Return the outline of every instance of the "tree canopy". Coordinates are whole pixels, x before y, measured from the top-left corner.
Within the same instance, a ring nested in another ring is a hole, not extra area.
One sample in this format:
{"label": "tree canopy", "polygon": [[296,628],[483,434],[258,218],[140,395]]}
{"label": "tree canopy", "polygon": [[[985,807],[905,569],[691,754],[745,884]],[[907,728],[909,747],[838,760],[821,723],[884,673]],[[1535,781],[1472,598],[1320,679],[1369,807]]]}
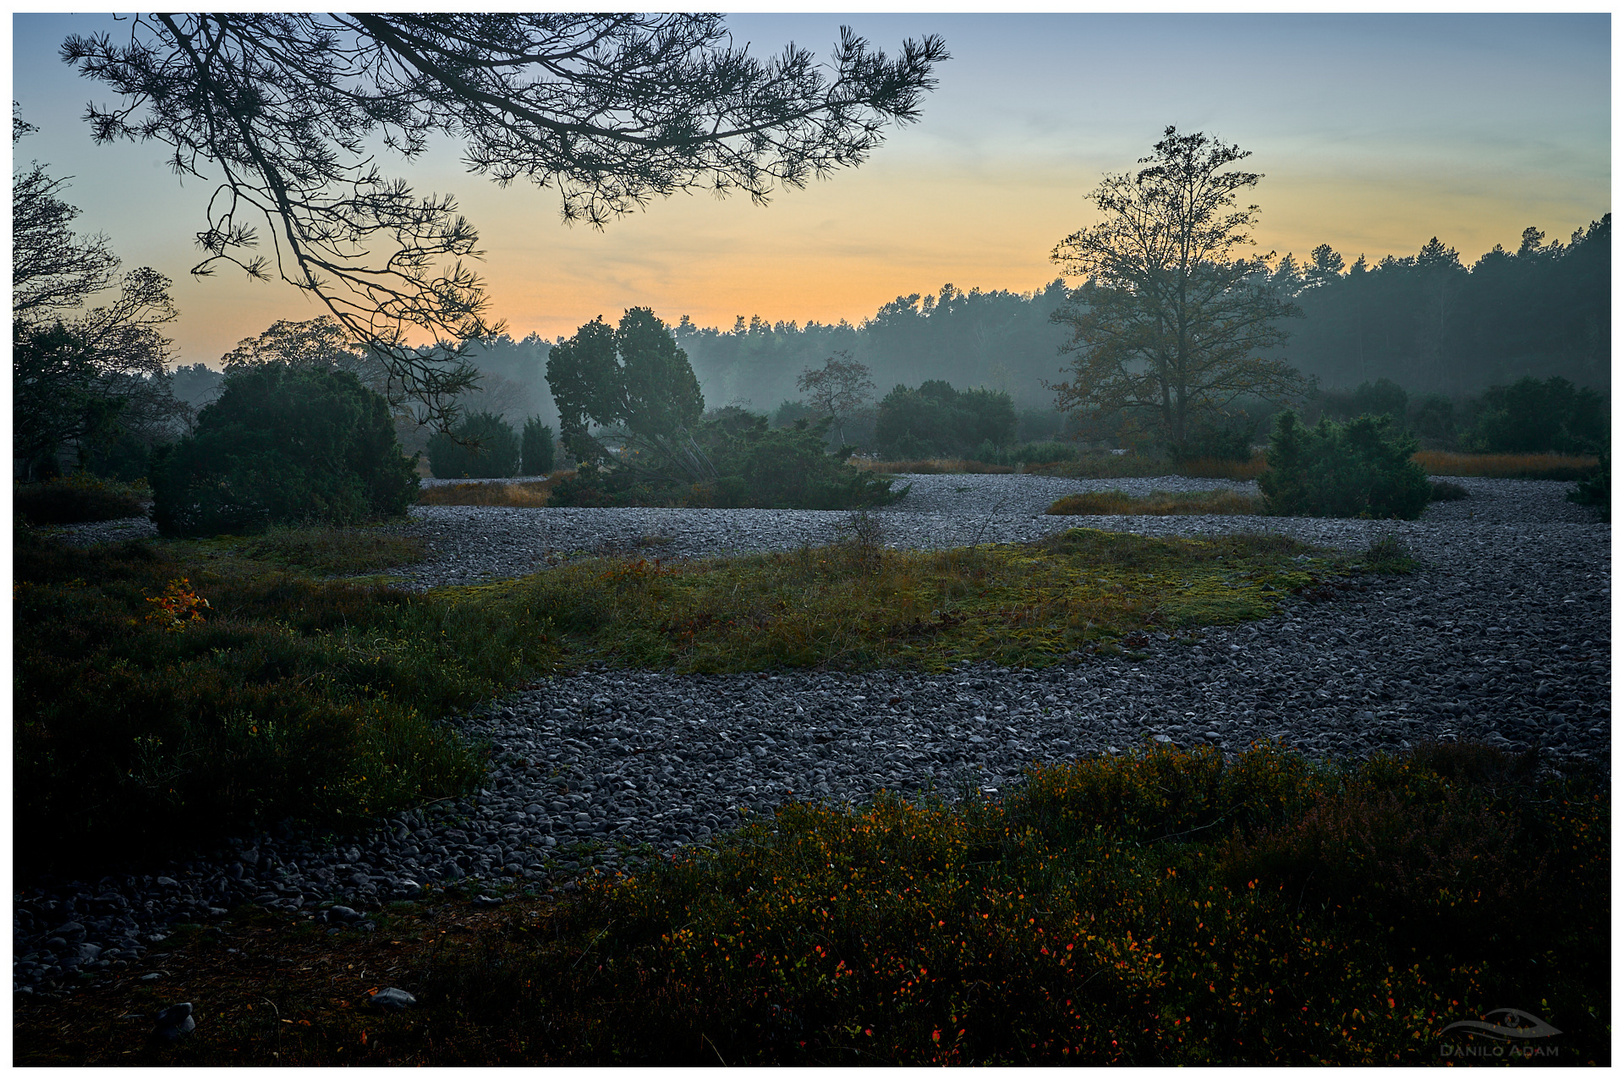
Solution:
{"label": "tree canopy", "polygon": [[841,350],[826,360],[821,368],[805,368],[797,378],[797,387],[811,398],[811,406],[822,415],[832,418],[844,442],[844,422],[866,405],[875,387],[869,367],[852,359],[849,351]]}
{"label": "tree canopy", "polygon": [[[504,185],[521,178],[558,191],[565,221],[603,222],[679,190],[743,191],[760,203],[776,188],[858,164],[881,142],[885,125],[913,120],[947,50],[938,36],[905,41],[894,60],[845,27],[827,65],[793,45],[766,62],[733,45],[720,16],[688,14],[441,13],[423,14],[222,13],[136,16],[124,42],[105,34],[66,38],[62,57],[120,96],[116,105],[92,105],[86,114],[97,140],[156,140],[173,147],[173,169],[217,185],[197,240],[206,253],[195,274],[228,262],[258,277],[272,273],[315,295],[358,340],[374,343],[423,412],[445,426],[454,416],[451,400],[477,377],[463,358],[463,344],[492,334],[483,282],[462,261],[478,255],[478,233],[449,195],[417,196],[404,181],[383,176],[370,149],[379,144],[409,160],[426,154],[438,136],[461,141],[467,167]],[[448,344],[428,350],[409,347],[414,332]],[[272,254],[255,252],[265,225]]]}
{"label": "tree canopy", "polygon": [[1307,388],[1299,373],[1281,359],[1264,356],[1287,336],[1278,320],[1297,313],[1294,305],[1271,288],[1267,257],[1246,257],[1258,206],[1238,207],[1237,198],[1258,183],[1262,176],[1230,167],[1250,154],[1202,134],[1182,135],[1170,126],[1137,172],[1109,175],[1090,195],[1103,220],[1064,238],[1051,254],[1068,276],[1086,279],[1054,317],[1072,334],[1063,351],[1074,356],[1069,379],[1055,386],[1059,408],[1087,413],[1124,409],[1148,412],[1175,448],[1183,445],[1200,422],[1210,420],[1241,396],[1289,397]]}
{"label": "tree canopy", "polygon": [[[181,410],[169,392],[165,368],[170,342],[158,329],[177,317],[167,278],[146,266],[118,276],[119,260],[102,234],[81,238],[70,227],[80,211],[59,197],[67,179],[51,177],[46,167],[35,161],[26,172],[13,173],[13,415],[14,455],[24,461],[28,475],[55,472],[57,452],[65,445],[76,445],[82,462],[95,443],[105,443],[128,429],[162,427]],[[91,298],[117,284],[118,294],[103,305],[85,310]],[[13,142],[35,129],[13,113]]]}
{"label": "tree canopy", "polygon": [[[600,317],[580,327],[575,336],[552,347],[547,364],[547,377],[560,417],[560,435],[568,451],[584,466],[610,465],[635,471],[679,466],[697,481],[713,478],[713,472],[691,443],[689,432],[704,412],[704,399],[685,353],[677,345],[668,327],[647,308],[630,308],[613,329]],[[614,454],[589,430],[594,427],[615,429],[629,453]]]}
{"label": "tree canopy", "polygon": [[269,364],[286,364],[312,366],[323,369],[347,371],[355,375],[367,388],[388,398],[394,386],[387,365],[370,349],[353,342],[348,331],[332,316],[321,316],[315,319],[296,322],[280,319],[260,335],[242,340],[222,358],[224,373],[230,375],[241,369]]}

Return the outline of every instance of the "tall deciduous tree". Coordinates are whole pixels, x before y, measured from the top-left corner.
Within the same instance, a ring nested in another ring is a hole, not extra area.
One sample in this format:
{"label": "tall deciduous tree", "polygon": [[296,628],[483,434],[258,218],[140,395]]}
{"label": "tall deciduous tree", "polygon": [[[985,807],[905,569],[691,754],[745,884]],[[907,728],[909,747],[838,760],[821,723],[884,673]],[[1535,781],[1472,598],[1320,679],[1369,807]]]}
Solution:
{"label": "tall deciduous tree", "polygon": [[1211,420],[1243,394],[1286,399],[1307,389],[1299,373],[1284,361],[1263,356],[1287,337],[1278,320],[1298,312],[1273,286],[1266,257],[1246,257],[1258,206],[1238,207],[1237,197],[1257,185],[1261,175],[1230,168],[1250,154],[1201,134],[1181,135],[1170,126],[1137,172],[1108,176],[1090,196],[1103,220],[1064,239],[1051,254],[1067,275],[1086,279],[1054,317],[1072,334],[1062,351],[1073,355],[1069,379],[1055,386],[1058,408],[1093,413],[1124,409],[1152,413],[1164,438],[1181,447],[1203,420]]}
{"label": "tall deciduous tree", "polygon": [[[445,13],[423,14],[165,14],[135,17],[127,42],[104,35],[68,37],[61,55],[121,96],[116,106],[92,106],[87,116],[98,140],[155,139],[173,147],[172,167],[218,185],[198,239],[208,255],[193,272],[206,273],[224,261],[261,277],[271,272],[316,296],[360,341],[375,342],[424,412],[445,425],[454,417],[450,401],[477,376],[463,358],[468,341],[493,334],[481,280],[461,262],[478,254],[478,235],[449,196],[417,197],[405,182],[382,176],[369,148],[379,142],[409,159],[422,156],[438,135],[462,141],[468,167],[505,184],[520,178],[558,189],[565,219],[602,223],[679,189],[740,190],[763,202],[774,189],[859,163],[880,143],[885,125],[915,119],[935,65],[948,57],[939,37],[909,40],[892,60],[846,28],[827,67],[793,45],[765,63],[734,47],[720,16],[686,14]],[[428,351],[409,347],[408,337],[422,333],[457,344]],[[267,225],[271,258],[252,253]]]}
{"label": "tall deciduous tree", "polygon": [[852,417],[869,401],[876,386],[867,365],[854,360],[848,351],[842,350],[825,360],[822,368],[805,368],[797,379],[797,387],[807,395],[813,408],[823,415],[833,418],[843,444],[845,439],[844,422]]}

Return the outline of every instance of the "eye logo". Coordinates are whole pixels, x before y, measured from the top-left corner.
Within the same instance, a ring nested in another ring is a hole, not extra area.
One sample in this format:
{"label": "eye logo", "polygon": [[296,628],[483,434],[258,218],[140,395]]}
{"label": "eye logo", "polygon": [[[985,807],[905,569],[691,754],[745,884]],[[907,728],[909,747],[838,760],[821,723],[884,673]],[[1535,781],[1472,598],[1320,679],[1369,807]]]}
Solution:
{"label": "eye logo", "polygon": [[1481,1021],[1475,1020],[1456,1021],[1447,1026],[1441,1034],[1446,1035],[1456,1030],[1481,1034],[1497,1041],[1507,1041],[1514,1039],[1548,1038],[1563,1033],[1542,1019],[1532,1014],[1515,1009],[1498,1009],[1488,1012]]}

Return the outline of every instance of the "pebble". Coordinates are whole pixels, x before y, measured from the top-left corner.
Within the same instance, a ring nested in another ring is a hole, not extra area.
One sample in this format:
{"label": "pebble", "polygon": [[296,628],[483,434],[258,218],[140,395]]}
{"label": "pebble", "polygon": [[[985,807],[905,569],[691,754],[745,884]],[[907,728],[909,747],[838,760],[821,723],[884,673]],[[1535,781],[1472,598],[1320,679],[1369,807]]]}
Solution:
{"label": "pebble", "polygon": [[18,881],[14,894],[14,988],[53,994],[123,964],[137,972],[174,922],[204,922],[243,902],[321,917],[332,926],[365,930],[381,906],[457,882],[495,900],[502,884],[564,890],[590,868],[633,869],[648,856],[702,844],[789,799],[860,803],[881,789],[955,797],[1011,791],[1027,766],[1160,743],[1211,745],[1230,755],[1269,737],[1316,756],[1357,757],[1430,739],[1485,739],[1516,753],[1537,741],[1553,766],[1584,758],[1606,770],[1610,743],[1610,527],[1565,499],[1569,483],[1458,478],[1469,499],[1432,505],[1418,522],[1239,517],[1081,518],[1043,515],[1052,500],[1077,490],[1255,490],[1255,485],[1168,478],[1098,481],[1016,475],[911,477],[908,497],[866,517],[840,512],[418,507],[403,528],[430,540],[431,559],[396,572],[411,589],[516,576],[591,550],[677,557],[827,543],[862,528],[901,548],[1029,539],[1076,525],[1186,537],[1263,530],[1355,552],[1391,534],[1424,561],[1414,575],[1369,579],[1325,602],[1296,602],[1267,620],[1201,631],[1198,644],[1156,633],[1133,660],[1086,654],[1038,671],[966,663],[944,673],[786,671],[719,676],[600,670],[551,679],[451,721],[494,751],[486,784],[475,796],[394,816],[368,835],[335,843],[291,830],[239,839],[221,851],[96,882]]}

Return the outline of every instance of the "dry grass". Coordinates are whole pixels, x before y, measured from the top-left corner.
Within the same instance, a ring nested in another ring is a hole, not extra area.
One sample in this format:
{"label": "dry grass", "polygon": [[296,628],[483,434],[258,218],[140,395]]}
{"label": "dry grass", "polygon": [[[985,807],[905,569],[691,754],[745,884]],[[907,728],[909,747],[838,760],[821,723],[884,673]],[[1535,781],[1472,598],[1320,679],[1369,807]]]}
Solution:
{"label": "dry grass", "polygon": [[894,461],[881,461],[853,458],[850,463],[860,470],[884,474],[1009,474],[1018,471],[1012,466],[991,464],[967,459],[933,459]]}
{"label": "dry grass", "polygon": [[1426,450],[1416,453],[1412,459],[1422,465],[1430,476],[1463,476],[1568,481],[1580,479],[1592,473],[1600,464],[1596,456],[1562,455],[1552,453],[1530,454],[1473,454]]}
{"label": "dry grass", "polygon": [[1260,451],[1248,462],[1213,459],[1199,459],[1179,464],[1153,456],[1091,452],[1073,461],[1037,462],[1018,467],[961,459],[934,459],[899,461],[851,460],[855,467],[868,471],[890,474],[1006,474],[1018,472],[1031,474],[1086,478],[1118,478],[1178,475],[1192,478],[1253,480],[1266,469],[1265,455]]}
{"label": "dry grass", "polygon": [[460,483],[422,488],[418,501],[420,505],[461,506],[541,507],[547,504],[553,488],[559,481],[574,475],[573,471],[552,473],[546,480],[510,482],[494,481]]}
{"label": "dry grass", "polygon": [[1202,515],[1209,514],[1232,515],[1253,515],[1262,513],[1261,502],[1257,497],[1235,492],[1218,491],[1178,493],[1154,492],[1146,496],[1133,496],[1121,491],[1091,492],[1073,494],[1057,500],[1045,513],[1052,515]]}
{"label": "dry grass", "polygon": [[1265,455],[1259,451],[1247,462],[1216,459],[1199,459],[1178,463],[1163,458],[1133,454],[1089,453],[1075,461],[1028,466],[1026,471],[1046,475],[1094,479],[1155,477],[1173,475],[1204,479],[1253,480],[1266,469]]}
{"label": "dry grass", "polygon": [[1177,475],[1193,478],[1238,480],[1243,481],[1256,479],[1267,469],[1266,452],[1257,451],[1250,460],[1244,462],[1224,459],[1207,458],[1191,460],[1176,466]]}

